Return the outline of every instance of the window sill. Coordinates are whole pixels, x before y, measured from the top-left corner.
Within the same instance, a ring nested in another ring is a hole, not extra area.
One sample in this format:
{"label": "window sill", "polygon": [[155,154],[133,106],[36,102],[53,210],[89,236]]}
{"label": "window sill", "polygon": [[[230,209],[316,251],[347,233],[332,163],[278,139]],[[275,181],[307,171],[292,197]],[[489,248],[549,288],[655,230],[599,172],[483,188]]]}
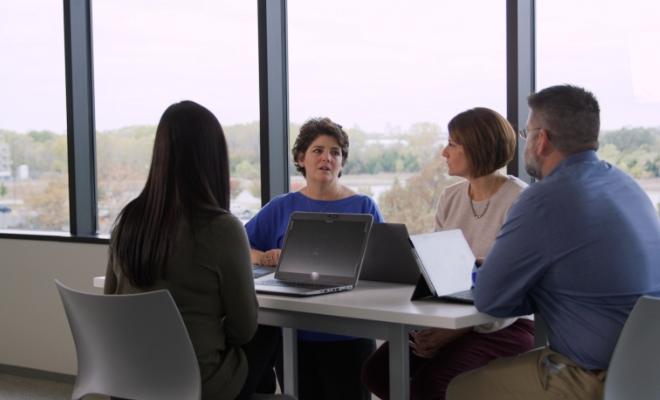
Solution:
{"label": "window sill", "polygon": [[92,236],[75,236],[65,232],[50,231],[18,230],[0,230],[0,240],[5,239],[32,240],[61,242],[76,243],[109,244],[109,234],[100,234]]}

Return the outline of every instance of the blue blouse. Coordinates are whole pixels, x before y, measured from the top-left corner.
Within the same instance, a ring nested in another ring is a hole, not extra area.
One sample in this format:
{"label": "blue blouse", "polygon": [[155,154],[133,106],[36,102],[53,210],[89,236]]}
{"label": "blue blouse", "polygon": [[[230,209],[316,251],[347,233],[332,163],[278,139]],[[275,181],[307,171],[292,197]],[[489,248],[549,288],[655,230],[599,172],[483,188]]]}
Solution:
{"label": "blue blouse", "polygon": [[[273,249],[281,249],[291,213],[295,211],[312,212],[353,213],[371,214],[374,218],[374,223],[380,223],[384,221],[381,213],[376,204],[369,196],[357,194],[343,199],[330,201],[316,200],[310,198],[299,192],[292,192],[275,197],[258,212],[245,226],[251,247],[260,251],[267,251]],[[354,339],[350,337],[312,332],[304,331],[299,331],[299,336],[302,340],[313,341],[337,341]]]}

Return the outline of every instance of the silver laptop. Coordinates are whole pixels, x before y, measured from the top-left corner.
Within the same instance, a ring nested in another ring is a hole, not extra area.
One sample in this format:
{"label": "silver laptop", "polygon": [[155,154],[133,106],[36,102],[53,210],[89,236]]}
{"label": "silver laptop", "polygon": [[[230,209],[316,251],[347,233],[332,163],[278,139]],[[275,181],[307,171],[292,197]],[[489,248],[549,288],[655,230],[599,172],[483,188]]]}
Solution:
{"label": "silver laptop", "polygon": [[291,216],[285,236],[282,252],[274,276],[268,275],[255,279],[255,289],[261,293],[281,294],[301,296],[308,296],[350,290],[355,286],[360,272],[373,219],[370,214],[347,214],[294,212]]}
{"label": "silver laptop", "polygon": [[411,245],[406,225],[397,223],[375,223],[372,227],[370,234],[364,262],[360,274],[360,281],[365,280],[409,284],[417,284],[420,274]]}
{"label": "silver laptop", "polygon": [[271,274],[275,271],[273,267],[258,265],[257,266],[256,264],[252,266],[252,270],[253,278],[256,279],[266,275]]}
{"label": "silver laptop", "polygon": [[474,300],[471,292],[472,281],[472,274],[475,258],[461,230],[456,229],[411,236],[411,240],[422,277],[413,295],[413,300],[425,298],[438,298],[444,300],[473,304]]}

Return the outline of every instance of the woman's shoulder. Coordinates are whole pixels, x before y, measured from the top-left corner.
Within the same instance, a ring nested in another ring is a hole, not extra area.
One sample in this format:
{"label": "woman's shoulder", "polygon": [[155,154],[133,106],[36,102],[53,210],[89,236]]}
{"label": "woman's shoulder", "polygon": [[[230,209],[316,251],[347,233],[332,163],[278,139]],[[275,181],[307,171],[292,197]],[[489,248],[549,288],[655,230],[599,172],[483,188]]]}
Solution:
{"label": "woman's shoulder", "polygon": [[212,218],[211,223],[217,226],[230,227],[242,227],[242,224],[239,218],[229,212],[225,212],[216,216]]}
{"label": "woman's shoulder", "polygon": [[274,204],[289,202],[298,197],[302,196],[302,194],[298,191],[294,191],[290,192],[284,193],[274,196],[267,204],[276,203]]}
{"label": "woman's shoulder", "polygon": [[504,184],[507,185],[516,186],[520,188],[525,189],[528,185],[529,184],[513,175],[507,175],[507,182]]}
{"label": "woman's shoulder", "polygon": [[212,236],[222,235],[223,236],[244,232],[244,228],[242,222],[235,216],[229,212],[225,212],[214,216],[208,217],[204,220],[196,219],[196,230],[202,234],[206,234]]}
{"label": "woman's shoulder", "polygon": [[350,196],[345,199],[345,200],[350,201],[357,202],[355,203],[375,204],[374,200],[371,196],[364,194],[359,193],[355,193]]}
{"label": "woman's shoulder", "polygon": [[277,195],[272,198],[262,207],[262,211],[265,210],[272,210],[287,209],[293,206],[294,202],[303,195],[296,191],[297,192],[290,192]]}
{"label": "woman's shoulder", "polygon": [[512,195],[516,196],[522,192],[523,190],[527,188],[528,184],[520,179],[514,176],[508,175],[506,182],[502,185],[501,189],[504,194]]}
{"label": "woman's shoulder", "polygon": [[521,194],[528,187],[527,183],[514,176],[507,176],[507,180],[493,196],[494,207],[498,207],[497,205],[503,209],[509,209],[511,205],[517,202]]}
{"label": "woman's shoulder", "polygon": [[469,184],[468,180],[460,180],[460,181],[449,185],[444,188],[441,193],[441,197],[448,198],[452,198],[457,196],[467,191]]}
{"label": "woman's shoulder", "polygon": [[374,212],[374,210],[379,210],[376,202],[371,196],[364,194],[356,193],[341,200],[336,200],[337,203],[342,203],[350,209],[355,209],[355,212]]}

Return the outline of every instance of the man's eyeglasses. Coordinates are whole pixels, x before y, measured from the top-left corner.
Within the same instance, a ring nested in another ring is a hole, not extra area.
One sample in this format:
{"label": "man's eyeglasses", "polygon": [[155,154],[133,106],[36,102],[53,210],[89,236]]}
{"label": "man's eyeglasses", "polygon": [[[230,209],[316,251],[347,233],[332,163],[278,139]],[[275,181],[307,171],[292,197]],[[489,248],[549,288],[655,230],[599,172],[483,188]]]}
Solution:
{"label": "man's eyeglasses", "polygon": [[526,140],[527,139],[530,132],[543,129],[544,128],[537,127],[539,128],[526,128],[519,130],[519,133],[520,137]]}

